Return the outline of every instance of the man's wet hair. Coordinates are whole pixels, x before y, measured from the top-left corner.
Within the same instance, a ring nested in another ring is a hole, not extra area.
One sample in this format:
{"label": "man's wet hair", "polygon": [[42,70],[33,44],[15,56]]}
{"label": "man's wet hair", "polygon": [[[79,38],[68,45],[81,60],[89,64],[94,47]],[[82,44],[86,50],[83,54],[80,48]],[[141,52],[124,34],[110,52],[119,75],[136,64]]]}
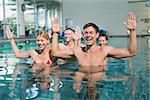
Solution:
{"label": "man's wet hair", "polygon": [[108,38],[107,34],[101,33],[100,33],[98,38],[103,37],[107,38],[105,39],[108,40]]}
{"label": "man's wet hair", "polygon": [[71,30],[71,31],[75,32],[75,30],[71,28],[66,28],[65,31],[67,30]]}
{"label": "man's wet hair", "polygon": [[96,24],[92,23],[88,23],[82,28],[85,29],[92,26],[95,30],[97,34],[98,31],[99,33],[99,28]]}

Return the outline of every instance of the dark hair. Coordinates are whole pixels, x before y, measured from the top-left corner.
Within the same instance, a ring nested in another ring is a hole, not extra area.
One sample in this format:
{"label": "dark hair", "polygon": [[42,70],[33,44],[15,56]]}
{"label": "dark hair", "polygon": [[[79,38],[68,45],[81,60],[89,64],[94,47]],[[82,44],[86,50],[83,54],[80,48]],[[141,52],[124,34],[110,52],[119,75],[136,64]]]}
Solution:
{"label": "dark hair", "polygon": [[100,33],[98,38],[103,37],[107,38],[105,39],[108,40],[108,38],[107,34],[104,34]]}
{"label": "dark hair", "polygon": [[65,31],[68,30],[70,30],[74,32],[76,31],[71,28],[66,28]]}
{"label": "dark hair", "polygon": [[93,23],[88,23],[82,28],[85,29],[91,26],[95,29],[96,33],[99,32],[99,29],[97,25]]}

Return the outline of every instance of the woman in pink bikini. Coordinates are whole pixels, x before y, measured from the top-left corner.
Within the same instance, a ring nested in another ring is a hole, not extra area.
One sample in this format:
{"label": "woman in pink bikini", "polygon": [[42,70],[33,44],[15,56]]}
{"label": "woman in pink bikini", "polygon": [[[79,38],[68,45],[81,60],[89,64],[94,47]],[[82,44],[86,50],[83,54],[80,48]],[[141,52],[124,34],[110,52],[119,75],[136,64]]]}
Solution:
{"label": "woman in pink bikini", "polygon": [[[33,60],[33,65],[31,69],[31,72],[35,75],[41,70],[45,73],[46,73],[47,76],[46,75],[46,80],[49,80],[49,74],[47,74],[48,73],[50,73],[50,68],[51,70],[50,66],[52,65],[51,57],[50,59],[51,50],[51,46],[49,41],[50,37],[48,33],[43,31],[42,32],[38,32],[37,35],[36,39],[36,43],[38,47],[38,50],[33,49],[25,51],[20,51],[17,46],[14,39],[13,34],[10,30],[8,26],[6,32],[6,33],[9,40],[10,40],[12,48],[13,48],[13,51],[16,57],[19,58],[25,59],[30,58],[34,59]],[[50,84],[50,82],[49,81],[45,82]],[[45,84],[44,82],[43,84]]]}
{"label": "woman in pink bikini", "polygon": [[38,63],[44,63],[50,65],[52,63],[50,59],[50,55],[49,57],[50,52],[51,46],[50,47],[49,37],[48,33],[43,31],[38,33],[36,39],[36,43],[38,47],[38,50],[32,49],[24,52],[19,50],[16,44],[14,39],[13,34],[10,30],[8,26],[6,32],[8,38],[10,41],[14,52],[16,57],[18,58],[22,58],[24,59],[28,58],[32,58],[35,64]]}

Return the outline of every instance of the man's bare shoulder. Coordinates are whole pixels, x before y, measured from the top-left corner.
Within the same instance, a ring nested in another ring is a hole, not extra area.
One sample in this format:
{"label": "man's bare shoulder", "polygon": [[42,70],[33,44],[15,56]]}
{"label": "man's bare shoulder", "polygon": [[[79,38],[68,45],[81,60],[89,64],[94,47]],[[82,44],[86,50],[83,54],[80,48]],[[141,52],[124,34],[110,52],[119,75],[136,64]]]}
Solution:
{"label": "man's bare shoulder", "polygon": [[111,46],[103,46],[103,49],[105,49],[105,51],[109,52],[115,48]]}

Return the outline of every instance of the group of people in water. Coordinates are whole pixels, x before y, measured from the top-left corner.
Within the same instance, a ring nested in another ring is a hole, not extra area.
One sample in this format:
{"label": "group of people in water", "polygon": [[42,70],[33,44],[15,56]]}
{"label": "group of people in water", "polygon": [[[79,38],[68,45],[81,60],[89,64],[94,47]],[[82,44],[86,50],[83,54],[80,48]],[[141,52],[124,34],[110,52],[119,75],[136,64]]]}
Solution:
{"label": "group of people in water", "polygon": [[[108,43],[108,38],[106,34],[103,34],[99,33],[99,29],[97,25],[93,23],[87,23],[83,28],[83,32],[79,27],[74,31],[73,29],[69,28],[65,29],[64,34],[65,39],[65,43],[59,43],[58,40],[59,33],[61,29],[61,26],[58,19],[54,18],[52,21],[52,25],[51,30],[52,34],[47,33],[49,32],[42,31],[37,33],[36,39],[36,43],[38,47],[38,50],[33,49],[26,51],[20,51],[17,46],[14,39],[13,34],[10,30],[8,26],[6,31],[8,39],[10,39],[11,44],[15,55],[17,58],[21,58],[25,59],[28,58],[32,58],[33,62],[33,68],[32,66],[31,71],[34,75],[35,74],[40,70],[45,71],[44,73],[47,84],[50,84],[49,79],[49,74],[55,69],[59,69],[59,68],[58,64],[54,64],[58,58],[64,63],[69,60],[72,59],[76,60],[78,64],[78,69],[74,72],[70,72],[70,74],[73,80],[74,80],[73,85],[73,90],[75,90],[75,92],[80,93],[80,88],[83,80],[87,80],[88,82],[87,88],[87,92],[89,96],[92,100],[96,98],[98,92],[93,90],[96,90],[96,85],[97,81],[103,80],[105,75],[105,67],[109,57],[116,58],[125,58],[135,56],[136,54],[137,41],[136,36],[136,19],[135,15],[131,12],[129,12],[128,15],[128,19],[126,23],[124,23],[128,31],[130,31],[129,37],[130,37],[129,47],[127,48],[116,48],[107,45]],[[81,38],[83,38],[85,42],[83,45],[81,42]],[[50,43],[50,37],[52,37],[52,43]],[[99,41],[99,46],[97,43],[97,38]],[[57,70],[55,70],[56,73],[57,73]],[[46,87],[44,88],[48,88],[50,87]],[[59,72],[61,72],[60,69]],[[56,76],[59,77],[59,75]]]}

